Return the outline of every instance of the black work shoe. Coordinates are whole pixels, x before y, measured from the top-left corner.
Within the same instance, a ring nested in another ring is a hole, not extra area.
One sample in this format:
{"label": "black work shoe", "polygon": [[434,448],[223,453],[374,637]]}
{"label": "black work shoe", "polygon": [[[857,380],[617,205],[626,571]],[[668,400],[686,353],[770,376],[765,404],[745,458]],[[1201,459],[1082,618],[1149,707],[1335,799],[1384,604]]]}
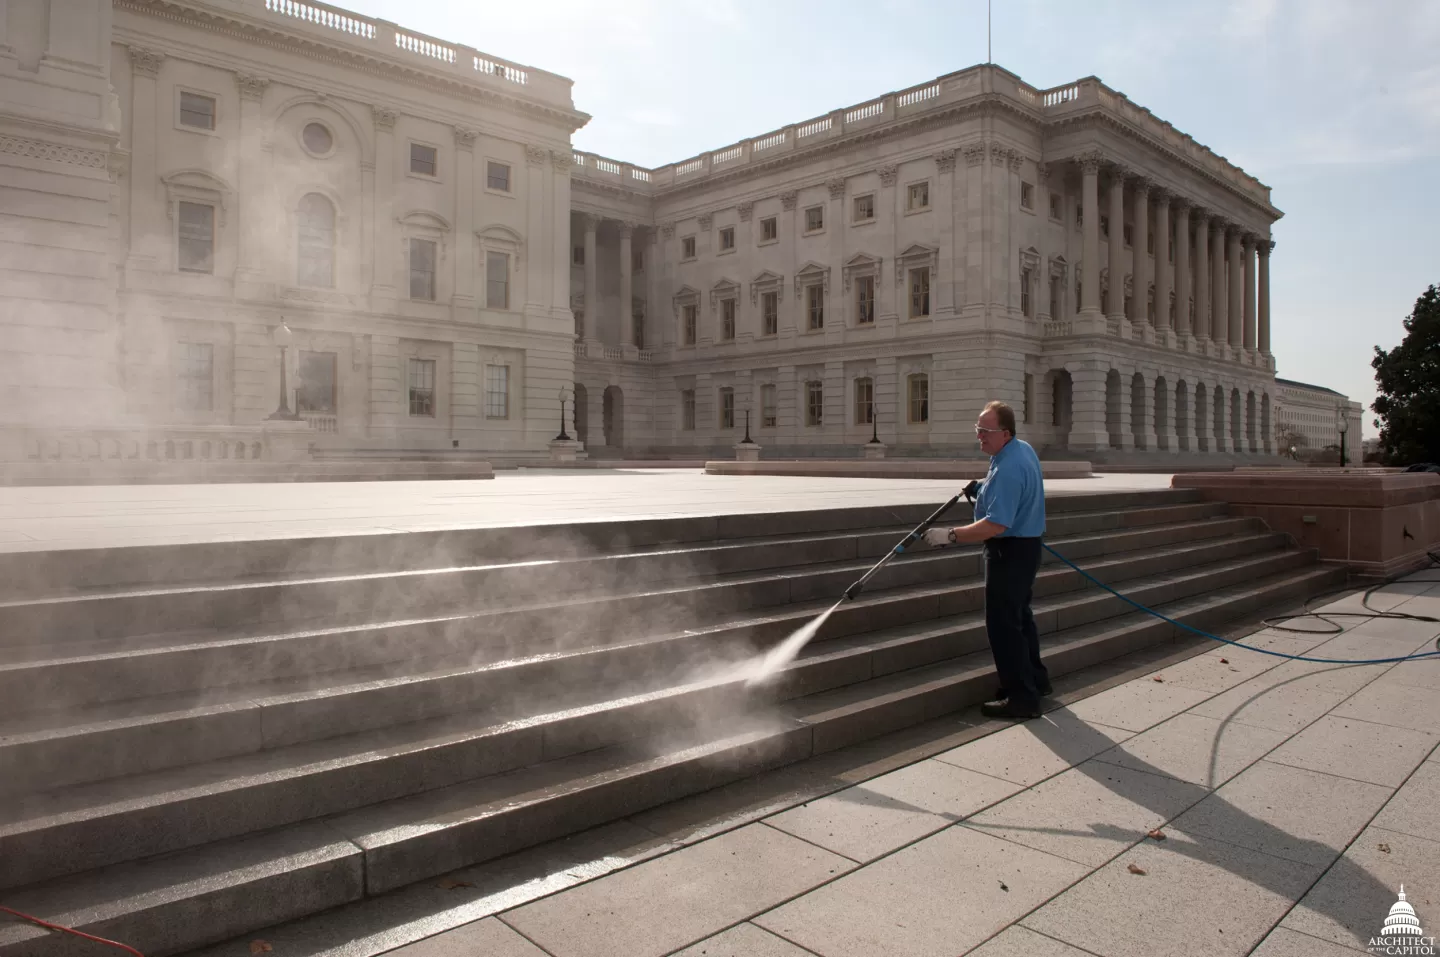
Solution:
{"label": "black work shoe", "polygon": [[[1047,681],[1038,688],[1038,692],[1041,697],[1049,697],[1053,692],[1053,688],[1050,682]],[[997,686],[994,695],[994,700],[1003,700],[1009,697],[1009,691],[1002,686]]]}
{"label": "black work shoe", "polygon": [[980,710],[985,717],[1024,720],[1040,717],[1041,713],[1038,704],[1026,706],[1020,704],[1009,698],[983,703]]}

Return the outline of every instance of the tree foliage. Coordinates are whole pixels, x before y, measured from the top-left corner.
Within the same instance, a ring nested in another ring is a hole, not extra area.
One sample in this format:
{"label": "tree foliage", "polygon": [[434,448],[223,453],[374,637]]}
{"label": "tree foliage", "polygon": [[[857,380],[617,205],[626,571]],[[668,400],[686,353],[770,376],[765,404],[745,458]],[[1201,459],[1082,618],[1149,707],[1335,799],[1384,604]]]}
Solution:
{"label": "tree foliage", "polygon": [[1380,443],[1387,463],[1393,465],[1440,461],[1440,291],[1433,284],[1417,299],[1411,315],[1404,320],[1405,337],[1399,345],[1387,352],[1376,346],[1373,362],[1379,394],[1372,407],[1378,417],[1376,424],[1380,427]]}

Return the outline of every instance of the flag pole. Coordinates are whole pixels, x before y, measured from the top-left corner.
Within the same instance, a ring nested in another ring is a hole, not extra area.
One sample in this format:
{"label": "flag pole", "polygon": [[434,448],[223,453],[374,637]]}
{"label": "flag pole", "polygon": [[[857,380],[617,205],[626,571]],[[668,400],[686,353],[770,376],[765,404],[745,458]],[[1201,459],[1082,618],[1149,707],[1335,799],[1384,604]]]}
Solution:
{"label": "flag pole", "polygon": [[987,64],[993,64],[992,42],[991,11],[993,0],[987,0]]}

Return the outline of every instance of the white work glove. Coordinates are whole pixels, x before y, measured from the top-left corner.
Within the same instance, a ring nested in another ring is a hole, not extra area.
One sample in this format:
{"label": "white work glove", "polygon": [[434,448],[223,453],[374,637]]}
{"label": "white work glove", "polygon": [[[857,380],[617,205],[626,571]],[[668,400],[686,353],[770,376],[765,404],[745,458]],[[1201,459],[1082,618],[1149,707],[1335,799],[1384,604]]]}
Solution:
{"label": "white work glove", "polygon": [[950,537],[951,527],[932,527],[924,533],[923,538],[927,545],[934,547],[943,547],[952,544]]}

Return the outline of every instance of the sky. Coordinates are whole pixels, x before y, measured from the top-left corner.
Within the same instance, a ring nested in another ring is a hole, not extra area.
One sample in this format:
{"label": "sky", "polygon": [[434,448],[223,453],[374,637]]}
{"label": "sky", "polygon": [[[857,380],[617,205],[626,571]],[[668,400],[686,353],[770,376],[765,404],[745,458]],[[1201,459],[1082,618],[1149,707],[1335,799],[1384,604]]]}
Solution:
{"label": "sky", "polygon": [[[1271,261],[1272,345],[1280,377],[1321,384],[1365,403],[1364,434],[1374,436],[1372,347],[1392,348],[1403,336],[1402,322],[1427,286],[1440,283],[1440,0],[1090,0],[992,0],[993,61],[1043,89],[1093,74],[1272,187],[1272,202],[1286,214],[1272,228],[1277,245]],[[541,0],[476,5],[472,0],[340,0],[349,9],[573,79],[575,106],[593,117],[573,138],[575,148],[648,167],[677,161],[987,61],[986,0],[886,0],[882,2],[767,0]]]}

